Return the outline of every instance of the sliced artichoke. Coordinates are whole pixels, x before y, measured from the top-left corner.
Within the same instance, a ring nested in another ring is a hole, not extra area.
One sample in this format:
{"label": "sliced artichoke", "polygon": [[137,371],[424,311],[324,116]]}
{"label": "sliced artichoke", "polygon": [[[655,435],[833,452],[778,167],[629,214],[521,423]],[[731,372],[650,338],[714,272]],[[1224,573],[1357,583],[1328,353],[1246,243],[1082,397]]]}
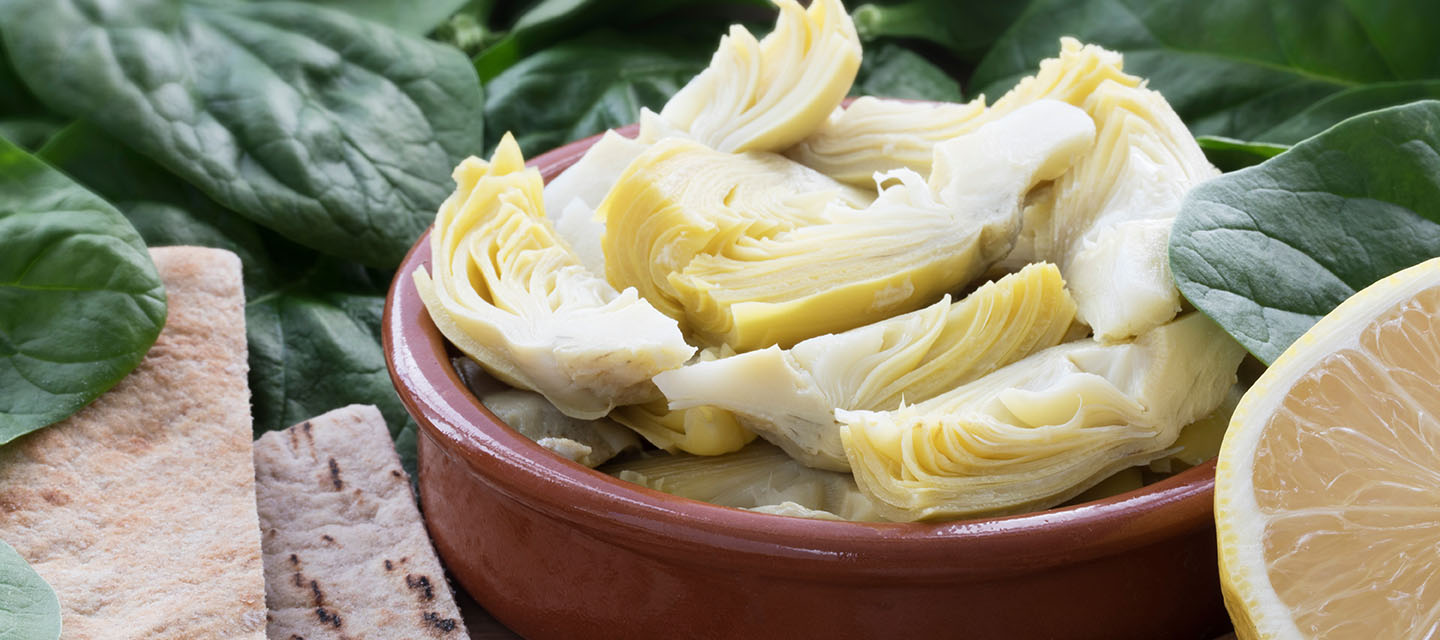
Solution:
{"label": "sliced artichoke", "polygon": [[700,406],[679,410],[670,410],[663,399],[647,403],[616,408],[610,415],[613,420],[628,427],[659,448],[672,452],[681,451],[700,456],[714,456],[737,451],[756,438],[756,434],[740,424],[731,412],[714,407]]}
{"label": "sliced artichoke", "polygon": [[1166,453],[1183,426],[1219,407],[1233,383],[1244,352],[1234,340],[1201,314],[1192,313],[1144,334],[1133,343],[1108,345],[1086,340],[1055,346],[930,400],[889,412],[837,411],[844,446],[859,486],[881,504],[882,514],[896,521],[1002,514],[1048,507],[1062,502],[1124,468],[1143,464]]}
{"label": "sliced artichoke", "polygon": [[819,336],[800,342],[788,351],[776,347],[690,365],[656,375],[655,382],[675,410],[706,405],[732,411],[744,425],[785,450],[790,456],[811,467],[842,471],[850,470],[833,410],[890,410],[908,402],[923,401],[1064,340],[1076,310],[1056,267],[1040,263],[980,287],[959,302],[951,303],[948,296],[930,307],[842,333]]}
{"label": "sliced artichoke", "polygon": [[608,280],[619,286],[633,286],[656,307],[675,318],[686,317],[669,275],[681,270],[700,254],[727,252],[742,237],[769,237],[805,225],[823,223],[825,205],[837,199],[857,208],[871,203],[873,195],[844,185],[775,154],[756,152],[737,154],[717,152],[694,142],[669,138],[651,147],[627,168],[598,209],[606,229],[603,242]]}
{"label": "sliced artichoke", "polygon": [[670,494],[730,507],[750,509],[773,514],[866,521],[880,520],[875,502],[860,492],[851,475],[808,468],[793,460],[782,451],[768,444],[756,442],[737,452],[716,456],[654,454],[611,464],[601,470],[627,481]]}
{"label": "sliced artichoke", "polygon": [[1045,192],[1035,194],[1028,203],[1015,251],[1000,264],[1003,269],[1042,259],[1058,263],[1075,296],[1080,319],[1093,328],[1096,337],[1103,341],[1123,341],[1169,321],[1180,311],[1180,297],[1169,270],[1168,239],[1173,220],[1186,193],[1195,185],[1218,174],[1178,116],[1158,92],[1107,80],[1094,89],[1081,105],[1097,124],[1096,143],[1089,153]]}
{"label": "sliced artichoke", "polygon": [[452,364],[465,384],[483,405],[514,430],[561,456],[589,467],[596,467],[624,452],[639,451],[642,442],[636,433],[608,419],[582,420],[566,416],[540,394],[512,388],[493,379],[476,363],[468,358],[452,358]]}
{"label": "sliced artichoke", "polygon": [[774,0],[780,11],[774,30],[759,41],[741,25],[733,25],[713,56],[710,65],[671,98],[656,119],[642,117],[641,141],[655,141],[668,135],[681,134],[723,152],[778,151],[793,145],[816,129],[848,93],[859,67],[862,49],[852,21],[839,0],[813,0],[807,10],[794,0]]}
{"label": "sliced artichoke", "polygon": [[[929,183],[908,169],[895,172],[876,200],[864,209],[833,198],[816,208],[817,199],[798,193],[783,201],[811,204],[786,209],[755,198],[758,175],[728,175],[723,154],[663,143],[634,162],[600,209],[608,224],[605,244],[608,274],[616,286],[635,286],[660,309],[683,319],[687,332],[710,344],[724,343],[741,352],[773,345],[788,346],[808,337],[842,331],[914,310],[969,282],[1010,249],[1019,221],[1021,200],[1034,184],[1059,176],[1091,144],[1093,124],[1079,109],[1054,101],[1041,101],[937,148]],[[651,167],[676,159],[710,170],[668,171]]]}
{"label": "sliced artichoke", "polygon": [[545,207],[557,232],[574,250],[586,268],[597,274],[605,273],[603,250],[601,244],[605,225],[595,218],[595,210],[627,166],[649,146],[611,131],[607,131],[579,160],[544,186]]}
{"label": "sliced artichoke", "polygon": [[632,289],[619,294],[603,279],[585,269],[543,216],[540,173],[526,167],[514,138],[506,134],[489,163],[473,157],[462,162],[453,173],[458,188],[441,206],[430,236],[431,256],[430,273],[421,266],[412,276],[433,321],[453,344],[506,384],[541,393],[566,415],[583,419],[601,418],[615,406],[653,400],[659,396],[650,380],[655,373],[682,365],[696,349],[686,343],[675,321],[658,312]]}
{"label": "sliced artichoke", "polygon": [[874,185],[874,175],[905,167],[926,176],[930,173],[934,147],[939,143],[968,133],[979,126],[973,122],[986,111],[983,98],[964,104],[941,104],[884,99],[866,96],[858,98],[846,107],[835,110],[817,130],[801,142],[785,151],[785,155],[842,182],[859,186]]}
{"label": "sliced artichoke", "polygon": [[1166,456],[1150,462],[1149,467],[1152,471],[1160,473],[1175,473],[1216,458],[1234,411],[1248,387],[1242,382],[1233,386],[1220,406],[1209,414],[1184,427]]}
{"label": "sliced artichoke", "polygon": [[873,183],[875,173],[908,168],[924,175],[930,172],[934,146],[975,130],[1037,100],[1052,99],[1080,107],[1096,88],[1106,81],[1137,87],[1141,79],[1123,73],[1120,54],[1067,37],[1062,39],[1060,56],[1042,61],[1036,75],[1021,80],[1017,86],[986,109],[984,96],[966,104],[934,104],[863,97],[832,113],[814,133],[785,152],[787,156],[845,183],[865,186]]}

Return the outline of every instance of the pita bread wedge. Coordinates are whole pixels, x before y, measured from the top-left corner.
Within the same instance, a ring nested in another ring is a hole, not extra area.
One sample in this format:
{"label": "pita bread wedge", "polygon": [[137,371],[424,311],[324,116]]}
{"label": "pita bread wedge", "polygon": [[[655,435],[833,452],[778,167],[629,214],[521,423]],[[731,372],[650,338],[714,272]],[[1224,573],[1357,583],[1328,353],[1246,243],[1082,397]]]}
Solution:
{"label": "pita bread wedge", "polygon": [[27,435],[0,449],[0,537],[13,545],[56,590],[62,609],[65,639],[157,639],[262,638],[265,623],[264,590],[257,516],[255,511],[244,309],[240,262],[234,254],[221,250],[179,247],[150,251],[167,289],[169,310],[166,327],[139,366],[120,383],[69,419]]}
{"label": "pita bread wedge", "polygon": [[256,496],[260,517],[270,620],[267,631],[270,639],[340,640],[437,638],[458,640],[469,638],[414,501],[410,487],[381,414],[374,406],[352,404],[278,432],[267,433],[255,442]]}

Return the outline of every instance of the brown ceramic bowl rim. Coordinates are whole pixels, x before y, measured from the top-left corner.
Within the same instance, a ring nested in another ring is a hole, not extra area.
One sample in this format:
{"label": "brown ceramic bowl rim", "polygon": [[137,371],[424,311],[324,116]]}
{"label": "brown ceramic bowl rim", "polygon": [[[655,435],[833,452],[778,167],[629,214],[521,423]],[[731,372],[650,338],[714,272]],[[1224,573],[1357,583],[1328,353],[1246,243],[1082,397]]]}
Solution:
{"label": "brown ceramic bowl rim", "polygon": [[[448,361],[447,344],[426,313],[415,289],[411,273],[430,262],[428,231],[416,241],[395,276],[386,299],[382,338],[387,365],[400,397],[423,433],[452,455],[458,455],[491,486],[527,506],[643,552],[699,564],[721,552],[729,563],[754,567],[781,566],[791,576],[798,570],[829,579],[864,579],[883,575],[919,579],[957,576],[996,577],[1089,561],[1189,533],[1211,523],[1215,463],[1211,461],[1158,482],[1105,500],[1014,516],[934,523],[865,523],[778,516],[719,506],[662,493],[621,480],[560,457],[506,426],[471,395]],[[547,180],[573,163],[600,137],[595,135],[536,157],[528,164],[539,169]]]}

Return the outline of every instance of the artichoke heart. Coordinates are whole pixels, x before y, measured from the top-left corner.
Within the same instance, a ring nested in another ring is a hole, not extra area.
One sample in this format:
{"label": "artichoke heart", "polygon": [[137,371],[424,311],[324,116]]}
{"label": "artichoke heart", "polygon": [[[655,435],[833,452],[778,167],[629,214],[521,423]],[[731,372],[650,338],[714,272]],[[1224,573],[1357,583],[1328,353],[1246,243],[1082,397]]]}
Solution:
{"label": "artichoke heart", "polygon": [[1096,144],[1084,158],[1027,207],[1017,248],[1002,264],[1017,265],[1040,259],[1056,262],[1069,283],[1078,305],[1078,315],[1102,341],[1123,341],[1171,320],[1181,309],[1181,300],[1169,269],[1168,244],[1170,228],[1186,193],[1196,184],[1219,174],[1210,164],[1182,121],[1158,92],[1114,82],[1104,82],[1086,100],[1083,107],[1094,119],[1097,129]]}
{"label": "artichoke heart", "polygon": [[894,100],[865,96],[832,113],[816,131],[796,145],[785,151],[785,155],[844,183],[862,186],[873,184],[875,174],[906,167],[923,175],[930,174],[934,145],[975,130],[977,117],[986,112],[983,98],[964,104],[940,104]]}
{"label": "artichoke heart", "polygon": [[864,521],[881,520],[875,502],[860,491],[849,474],[812,469],[800,464],[772,445],[756,442],[739,451],[719,456],[707,456],[654,454],[613,463],[601,470],[627,481],[670,494],[720,505],[782,515]]}
{"label": "artichoke heart", "polygon": [[509,427],[555,453],[588,467],[596,467],[621,453],[641,449],[641,441],[635,432],[608,419],[582,420],[566,416],[542,396],[533,392],[515,389],[501,383],[486,375],[482,367],[468,358],[454,357],[451,362],[465,384],[482,404]]}
{"label": "artichoke heart", "polygon": [[667,451],[681,451],[700,456],[714,456],[736,451],[755,439],[756,434],[740,424],[731,412],[716,407],[698,406],[680,410],[670,410],[663,399],[643,404],[619,407],[610,414],[612,419],[638,433],[652,444]]}
{"label": "artichoke heart", "polygon": [[973,131],[1036,101],[1050,99],[1080,107],[1094,90],[1106,81],[1137,88],[1141,80],[1123,73],[1120,54],[1067,37],[1062,39],[1060,56],[1042,61],[1036,75],[1021,80],[1016,86],[987,109],[984,96],[965,104],[938,104],[863,97],[832,113],[823,124],[805,139],[784,152],[789,157],[847,184],[870,185],[874,174],[904,167],[925,175],[930,172],[934,146]]}
{"label": "artichoke heart", "polygon": [[824,205],[837,199],[857,208],[871,203],[873,195],[839,183],[783,157],[763,152],[736,154],[718,152],[691,141],[667,138],[643,153],[625,171],[599,207],[598,214],[606,226],[603,241],[607,278],[617,286],[633,286],[659,309],[678,320],[686,316],[669,277],[699,255],[725,252],[741,237],[767,237],[805,225],[823,222]]}
{"label": "artichoke heart", "polygon": [[706,405],[732,411],[746,427],[778,445],[798,461],[813,467],[841,471],[850,470],[834,409],[883,411],[897,408],[904,402],[925,400],[1064,340],[1076,310],[1055,265],[1037,264],[979,288],[953,305],[948,296],[930,307],[842,333],[810,338],[785,351],[775,347],[691,365],[658,374],[654,381],[675,409]]}
{"label": "artichoke heart", "polygon": [[526,167],[513,137],[506,135],[489,163],[472,156],[454,170],[457,189],[441,206],[431,232],[431,272],[419,267],[412,276],[433,321],[451,342],[502,382],[542,394],[569,417],[599,419],[615,406],[654,400],[659,395],[650,380],[658,372],[682,365],[696,349],[686,343],[675,321],[661,314],[633,290],[618,292],[603,279],[585,269],[544,218],[539,172]]}
{"label": "artichoke heart", "polygon": [[602,241],[604,226],[595,216],[595,210],[626,167],[649,146],[611,131],[607,131],[576,163],[551,180],[544,188],[545,209],[560,237],[574,250],[586,268],[597,274],[605,273]]}
{"label": "artichoke heart", "polygon": [[[1054,101],[1041,101],[971,133],[938,146],[928,184],[916,173],[903,169],[887,175],[887,184],[872,204],[862,209],[838,201],[823,207],[821,221],[770,234],[750,234],[728,239],[718,251],[706,251],[664,275],[685,315],[687,329],[704,341],[725,343],[742,352],[774,345],[785,347],[809,337],[851,329],[931,304],[946,292],[964,286],[1010,250],[1019,223],[1021,198],[1037,183],[1057,177],[1092,143],[1093,125],[1079,109]],[[737,195],[730,209],[751,207]]]}
{"label": "artichoke heart", "polygon": [[843,444],[860,488],[879,502],[884,516],[896,520],[914,520],[1012,513],[1056,505],[1121,470],[1165,455],[1178,436],[1181,427],[1215,410],[1225,400],[1245,351],[1204,315],[1193,313],[1145,333],[1132,343],[1107,345],[1087,339],[1050,348],[934,398],[889,412],[837,411]]}
{"label": "artichoke heart", "polygon": [[773,31],[759,41],[741,25],[733,25],[713,55],[710,65],[669,100],[657,118],[642,117],[640,140],[652,142],[668,135],[680,134],[723,152],[780,151],[812,133],[841,102],[854,81],[861,60],[861,46],[852,21],[839,0],[813,0],[807,10],[794,0],[773,0],[781,11]]}

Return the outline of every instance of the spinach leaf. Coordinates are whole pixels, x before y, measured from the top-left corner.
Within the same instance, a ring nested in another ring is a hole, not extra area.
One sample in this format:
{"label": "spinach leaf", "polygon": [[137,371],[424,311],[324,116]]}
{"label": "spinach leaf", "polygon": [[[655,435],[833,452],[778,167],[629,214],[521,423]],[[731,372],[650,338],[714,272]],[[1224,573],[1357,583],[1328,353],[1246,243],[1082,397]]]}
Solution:
{"label": "spinach leaf", "polygon": [[13,547],[0,539],[0,640],[52,640],[59,638],[61,630],[61,610],[56,594],[40,575],[35,572]]}
{"label": "spinach leaf", "polygon": [[10,63],[4,46],[0,43],[0,136],[27,150],[37,149],[52,135],[64,126],[63,120],[45,109],[29,92],[20,81]]}
{"label": "spinach leaf", "polygon": [[[688,29],[711,13],[716,17],[726,16],[724,4],[770,6],[765,0],[727,0],[723,2],[700,2],[695,0],[542,0],[530,7],[516,19],[506,35],[475,57],[475,67],[482,80],[487,82],[531,54],[555,43],[603,28],[632,27],[643,21],[669,13],[668,19],[650,28],[625,29],[628,32],[648,32],[668,33],[677,27]],[[706,30],[705,40],[711,51],[728,24],[727,20],[717,21]]]}
{"label": "spinach leaf", "polygon": [[7,141],[0,139],[0,248],[0,353],[0,444],[70,416],[119,381],[138,364],[158,336],[166,318],[165,289],[136,230],[111,205]]}
{"label": "spinach leaf", "polygon": [[1317,320],[1358,290],[1396,271],[1440,255],[1440,101],[1426,101],[1356,116],[1258,166],[1227,174],[1196,187],[1186,198],[1171,235],[1170,259],[1177,284],[1187,299],[1217,322],[1263,362],[1270,363]]}
{"label": "spinach leaf", "polygon": [[397,441],[403,460],[413,460],[413,435],[401,438],[416,428],[395,392],[384,361],[380,340],[380,323],[388,274],[376,274],[358,266],[320,259],[288,285],[248,301],[246,315],[256,433],[284,428],[331,409],[353,403],[373,404],[379,408]]}
{"label": "spinach leaf", "polygon": [[1070,35],[1124,52],[1127,71],[1144,77],[1171,102],[1195,133],[1283,143],[1295,143],[1350,115],[1423,97],[1437,97],[1434,81],[1440,79],[1440,41],[1428,26],[1440,22],[1440,3],[1418,0],[1366,3],[1337,0],[1279,0],[1263,3],[1246,0],[1034,0],[987,54],[975,72],[969,90],[982,86],[986,95],[997,96],[1057,51],[1059,36]]}
{"label": "spinach leaf", "polygon": [[338,11],[287,2],[225,3],[173,0],[136,0],[120,3],[91,0],[15,0],[0,4],[0,30],[12,52],[24,52],[15,65],[29,88],[55,109],[86,119],[201,189],[219,203],[308,247],[377,266],[395,266],[450,190],[449,171],[461,158],[482,148],[481,94],[471,65],[452,47],[407,36]]}
{"label": "spinach leaf", "polygon": [[[191,186],[112,139],[92,125],[82,122],[65,129],[40,152],[40,156],[112,201],[130,219],[149,245],[199,245],[231,250],[242,258],[247,296],[247,330],[254,425],[257,436],[347,404],[360,403],[377,405],[397,437],[416,428],[389,382],[380,345],[380,314],[390,274],[320,256],[257,226],[219,205]],[[403,460],[414,461],[413,433],[409,440],[397,442]]]}
{"label": "spinach leaf", "polygon": [[635,122],[642,106],[657,110],[680,88],[707,65],[717,40],[643,38],[611,32],[599,32],[549,48],[523,60],[489,82],[485,116],[491,139],[498,140],[505,131],[512,131],[527,157],[613,127]]}
{"label": "spinach leaf", "polygon": [[63,124],[52,120],[41,118],[0,118],[0,136],[9,140],[19,148],[31,151],[37,150],[62,128]]}
{"label": "spinach leaf", "polygon": [[1216,136],[1199,136],[1197,142],[1211,163],[1223,171],[1228,172],[1258,164],[1289,149],[1289,145],[1272,143],[1245,141]]}
{"label": "spinach leaf", "polygon": [[386,25],[400,32],[422,37],[429,33],[466,5],[468,0],[304,0],[309,3],[341,10],[359,17]]}
{"label": "spinach leaf", "polygon": [[884,2],[859,5],[852,13],[857,32],[863,40],[869,41],[884,38],[905,38],[925,40],[936,43],[951,52],[961,61],[972,62],[978,61],[1005,29],[1017,19],[1025,7],[1025,2],[958,2],[954,0],[904,0],[899,2]]}
{"label": "spinach leaf", "polygon": [[961,101],[962,97],[959,84],[945,72],[920,55],[896,44],[887,42],[866,46],[858,74],[849,94],[857,96],[867,95],[883,97],[956,102]]}
{"label": "spinach leaf", "polygon": [[497,0],[470,0],[467,4],[435,29],[431,37],[437,40],[454,46],[470,57],[474,57],[500,37],[491,27],[491,17]]}
{"label": "spinach leaf", "polygon": [[[109,136],[92,124],[82,121],[68,127],[53,137],[37,154],[43,160],[61,170],[110,202],[128,218],[149,246],[195,245],[224,249],[236,253],[241,259],[247,297],[252,298],[279,286],[284,277],[272,259],[258,226],[215,202],[195,188]],[[286,250],[308,255],[310,250],[287,243]]]}

